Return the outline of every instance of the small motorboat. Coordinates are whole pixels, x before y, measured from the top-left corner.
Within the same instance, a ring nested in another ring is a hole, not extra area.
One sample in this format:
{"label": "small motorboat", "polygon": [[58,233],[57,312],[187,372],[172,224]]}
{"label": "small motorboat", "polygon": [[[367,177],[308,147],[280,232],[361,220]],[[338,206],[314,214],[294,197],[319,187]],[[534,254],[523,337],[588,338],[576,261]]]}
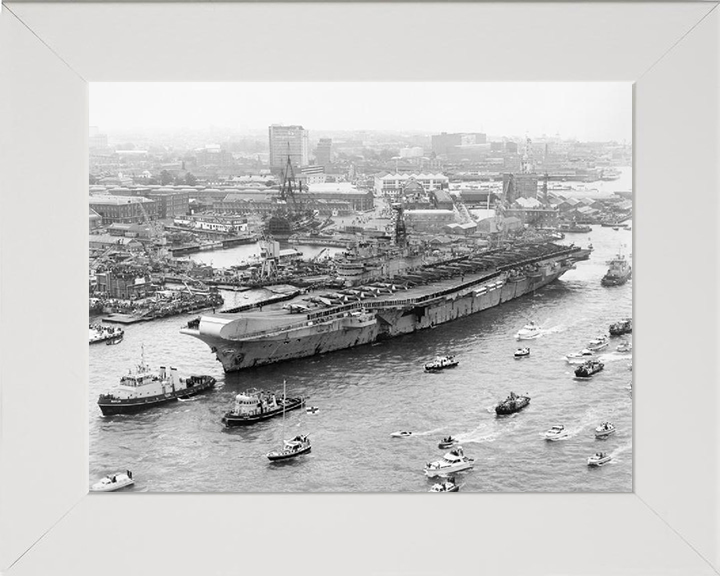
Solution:
{"label": "small motorboat", "polygon": [[441,476],[472,468],[475,460],[464,455],[462,447],[459,446],[444,455],[442,459],[431,463],[427,463],[424,469],[424,473],[429,477]]}
{"label": "small motorboat", "polygon": [[458,492],[460,487],[455,483],[455,479],[453,477],[446,479],[446,481],[434,484],[429,491],[434,493],[443,492]]}
{"label": "small motorboat", "polygon": [[438,447],[438,448],[442,449],[446,449],[451,448],[457,444],[458,444],[458,440],[452,436],[448,436],[439,442]]}
{"label": "small motorboat", "polygon": [[306,408],[306,413],[311,414],[315,414],[319,412],[319,408],[315,406],[310,406]]}
{"label": "small motorboat", "polygon": [[452,355],[449,356],[438,356],[432,361],[425,364],[424,367],[425,371],[437,371],[457,366],[460,362]]}
{"label": "small motorboat", "polygon": [[523,326],[515,335],[516,340],[527,340],[536,338],[540,336],[542,332],[541,328],[534,321],[530,321],[527,325]]}
{"label": "small motorboat", "polygon": [[622,353],[630,353],[632,350],[632,344],[626,341],[625,341],[616,347],[616,351]]}
{"label": "small motorboat", "polygon": [[575,377],[583,379],[589,378],[604,368],[604,364],[602,362],[594,360],[590,360],[577,368],[575,371]]}
{"label": "small motorboat", "polygon": [[398,431],[391,433],[391,437],[402,438],[413,436],[411,435],[414,434],[410,431]]}
{"label": "small motorboat", "polygon": [[594,357],[594,352],[586,348],[579,352],[571,353],[566,356],[566,361],[572,365],[583,364],[590,359]]}
{"label": "small motorboat", "polygon": [[603,335],[591,340],[588,344],[586,348],[594,352],[606,348],[609,344],[609,339],[607,335]]}
{"label": "small motorboat", "polygon": [[503,401],[498,404],[495,408],[496,415],[508,415],[519,411],[528,406],[531,400],[529,396],[518,396],[512,391],[509,396]]}
{"label": "small motorboat", "polygon": [[108,492],[115,491],[134,484],[132,473],[129,469],[124,472],[119,472],[111,475],[107,475],[98,482],[92,485],[91,491],[96,492]]}
{"label": "small motorboat", "polygon": [[618,336],[633,332],[632,331],[633,324],[632,322],[632,318],[626,318],[614,323],[609,326],[609,331],[612,336]]}
{"label": "small motorboat", "polygon": [[281,461],[291,459],[300,455],[308,453],[311,451],[311,444],[307,435],[298,435],[291,440],[285,441],[282,449],[269,452],[266,456],[272,462]]}
{"label": "small motorboat", "polygon": [[556,441],[569,437],[569,432],[565,429],[564,425],[554,425],[545,433],[544,438],[549,441]]}
{"label": "small motorboat", "polygon": [[514,356],[516,359],[521,358],[529,357],[530,353],[530,349],[529,347],[525,347],[523,348],[519,348],[519,349],[515,351]]}
{"label": "small motorboat", "polygon": [[603,422],[602,424],[595,428],[595,437],[599,439],[602,438],[606,438],[616,432],[616,428],[612,423],[608,422]]}
{"label": "small motorboat", "polygon": [[121,333],[120,335],[110,339],[106,340],[106,345],[115,345],[121,343],[123,340],[123,336]]}
{"label": "small motorboat", "polygon": [[588,458],[587,462],[588,466],[594,466],[598,467],[604,465],[612,459],[613,457],[604,452],[598,452]]}

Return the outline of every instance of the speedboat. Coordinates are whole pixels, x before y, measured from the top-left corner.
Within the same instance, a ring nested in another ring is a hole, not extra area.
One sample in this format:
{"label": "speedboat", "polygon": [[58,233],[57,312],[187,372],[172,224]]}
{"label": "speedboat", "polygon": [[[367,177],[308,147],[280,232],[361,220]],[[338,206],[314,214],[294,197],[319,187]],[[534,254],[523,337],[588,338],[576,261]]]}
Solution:
{"label": "speedboat", "polygon": [[445,449],[450,448],[454,446],[458,443],[458,439],[451,437],[453,436],[448,436],[438,443],[438,448],[443,449]]}
{"label": "speedboat", "polygon": [[514,353],[514,357],[517,358],[521,358],[528,357],[530,354],[530,348],[528,347],[523,347],[525,348],[520,348]]}
{"label": "speedboat", "polygon": [[530,321],[530,323],[526,325],[515,334],[515,338],[518,340],[525,340],[537,338],[541,335],[542,330],[534,321]]}
{"label": "speedboat", "polygon": [[624,341],[624,342],[617,346],[616,351],[622,353],[628,353],[632,351],[632,344],[626,341]]}
{"label": "speedboat", "polygon": [[98,482],[92,485],[91,491],[96,492],[109,492],[118,490],[127,486],[133,485],[134,481],[132,477],[132,473],[129,469],[124,472],[119,472],[111,475],[107,475]]}
{"label": "speedboat", "polygon": [[609,344],[609,340],[607,335],[602,335],[592,340],[588,343],[587,348],[592,351],[597,351],[606,348]]}
{"label": "speedboat", "polygon": [[427,463],[424,469],[425,474],[429,477],[441,476],[472,468],[475,460],[464,455],[462,447],[459,446],[444,455],[442,459],[431,463]]}
{"label": "speedboat", "polygon": [[311,452],[311,445],[308,436],[304,435],[298,435],[291,440],[285,441],[282,449],[269,452],[266,456],[272,462],[286,460]]}
{"label": "speedboat", "polygon": [[403,438],[411,436],[413,433],[410,431],[399,431],[391,433],[391,437],[394,437]]}
{"label": "speedboat", "polygon": [[448,478],[446,481],[434,484],[429,491],[430,492],[438,493],[439,492],[458,492],[460,487],[455,482],[455,478]]}
{"label": "speedboat", "polygon": [[594,352],[586,348],[580,351],[581,352],[571,353],[566,356],[566,360],[569,364],[574,365],[579,364],[583,364],[594,356]]}
{"label": "speedboat", "polygon": [[588,466],[601,466],[610,461],[613,457],[603,452],[598,452],[593,455],[589,457],[587,462]]}
{"label": "speedboat", "polygon": [[424,369],[427,371],[437,371],[448,368],[454,367],[458,365],[459,361],[455,359],[454,354],[449,356],[438,356],[432,361],[424,365]]}
{"label": "speedboat", "polygon": [[602,424],[595,428],[595,438],[605,438],[615,433],[616,429],[612,423],[608,422],[603,422]]}
{"label": "speedboat", "polygon": [[611,335],[616,336],[627,334],[632,332],[632,318],[626,318],[614,323],[609,326],[609,331]]}
{"label": "speedboat", "polygon": [[549,441],[555,441],[567,438],[569,434],[563,425],[554,425],[545,433],[544,438]]}
{"label": "speedboat", "polygon": [[603,370],[604,366],[602,362],[594,360],[590,360],[577,368],[575,371],[575,378],[589,378],[599,371]]}
{"label": "speedboat", "polygon": [[503,401],[498,404],[495,408],[496,415],[505,415],[514,413],[519,411],[525,407],[530,403],[530,397],[526,396],[518,396],[512,391],[509,396]]}

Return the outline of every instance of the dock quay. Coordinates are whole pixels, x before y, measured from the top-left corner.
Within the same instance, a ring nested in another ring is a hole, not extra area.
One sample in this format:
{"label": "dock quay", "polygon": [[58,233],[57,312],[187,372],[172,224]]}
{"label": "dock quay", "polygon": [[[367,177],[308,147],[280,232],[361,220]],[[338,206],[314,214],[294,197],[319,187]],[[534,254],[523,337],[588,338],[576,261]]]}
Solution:
{"label": "dock quay", "polygon": [[292,236],[288,239],[288,243],[293,244],[323,246],[332,247],[347,248],[353,244],[353,240],[319,235],[317,236]]}
{"label": "dock quay", "polygon": [[109,315],[102,318],[103,322],[120,324],[127,325],[145,321],[147,319],[143,316],[134,314],[113,313]]}

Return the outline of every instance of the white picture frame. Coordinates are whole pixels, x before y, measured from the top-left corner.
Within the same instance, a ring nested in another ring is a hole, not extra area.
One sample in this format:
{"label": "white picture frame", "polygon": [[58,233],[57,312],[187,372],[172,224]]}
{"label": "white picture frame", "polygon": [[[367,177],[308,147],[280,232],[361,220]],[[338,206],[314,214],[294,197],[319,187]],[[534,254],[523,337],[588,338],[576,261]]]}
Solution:
{"label": "white picture frame", "polygon": [[[720,572],[720,436],[718,432],[718,236],[720,17],[716,2],[608,3],[356,3],[114,3],[38,3],[14,1],[0,8],[0,410],[0,572],[13,576],[49,574],[196,574],[226,576],[254,573],[345,574],[355,576],[442,576],[463,571],[492,575],[712,575]],[[473,81],[635,81],[634,362],[634,494],[462,494],[452,498],[421,495],[278,495],[88,494],[88,360],[86,342],[88,81],[205,81],[316,80]]]}

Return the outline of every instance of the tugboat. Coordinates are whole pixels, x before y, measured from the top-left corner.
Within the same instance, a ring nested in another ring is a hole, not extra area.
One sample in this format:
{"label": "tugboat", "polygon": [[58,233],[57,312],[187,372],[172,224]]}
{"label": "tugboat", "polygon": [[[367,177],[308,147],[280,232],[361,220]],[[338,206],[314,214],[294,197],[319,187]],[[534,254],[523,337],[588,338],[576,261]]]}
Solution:
{"label": "tugboat", "polygon": [[89,344],[99,343],[105,341],[114,340],[118,338],[122,339],[124,332],[121,328],[117,327],[105,326],[101,324],[93,324],[89,326]]}
{"label": "tugboat", "polygon": [[604,365],[601,361],[591,360],[578,367],[575,371],[575,378],[589,378],[596,373],[604,369]]}
{"label": "tugboat", "polygon": [[96,492],[109,492],[118,490],[127,486],[133,485],[134,481],[130,470],[126,470],[125,472],[119,472],[112,475],[107,475],[98,482],[91,486],[91,491]]}
{"label": "tugboat", "polygon": [[434,484],[428,492],[434,493],[447,492],[458,492],[460,487],[455,482],[455,478],[450,476],[446,481]]}
{"label": "tugboat", "polygon": [[533,321],[528,322],[530,323],[522,327],[515,335],[516,340],[525,340],[532,339],[536,338],[540,336],[542,332],[541,328]]}
{"label": "tugboat", "polygon": [[568,437],[569,435],[568,431],[565,429],[564,425],[554,425],[545,433],[544,438],[549,441],[557,441]]}
{"label": "tugboat", "polygon": [[609,345],[609,340],[606,335],[602,335],[592,340],[588,343],[587,348],[588,349],[594,352],[598,351],[605,348]]}
{"label": "tugboat", "polygon": [[227,427],[252,424],[269,419],[276,416],[284,415],[284,412],[302,408],[305,404],[304,397],[277,399],[276,395],[263,390],[252,388],[236,396],[233,408],[223,416],[222,421]]}
{"label": "tugboat", "polygon": [[282,408],[283,423],[282,427],[283,433],[283,443],[282,448],[270,452],[265,456],[272,462],[288,460],[307,453],[311,452],[311,444],[307,435],[298,435],[289,441],[284,440],[285,436],[285,415],[287,402],[286,393],[286,385],[284,380]]}
{"label": "tugboat", "polygon": [[430,372],[437,371],[457,366],[459,363],[459,361],[455,359],[454,354],[449,356],[438,356],[432,361],[424,365],[424,370]]}
{"label": "tugboat", "polygon": [[522,358],[529,357],[530,353],[530,348],[528,347],[517,349],[513,356],[517,359]]}
{"label": "tugboat", "polygon": [[610,461],[613,457],[603,452],[598,452],[593,455],[589,457],[587,462],[588,466],[595,466],[599,467]]}
{"label": "tugboat", "polygon": [[578,364],[583,364],[594,356],[594,352],[586,348],[580,351],[581,352],[571,353],[566,356],[566,360],[569,364],[573,365]]}
{"label": "tugboat", "polygon": [[424,472],[427,477],[434,477],[444,475],[472,468],[475,460],[464,455],[462,447],[458,447],[445,454],[442,459],[431,463],[427,463]]}
{"label": "tugboat", "polygon": [[526,407],[530,402],[530,397],[526,396],[518,396],[512,391],[509,396],[503,401],[498,404],[495,408],[496,415],[508,415],[519,411]]}
{"label": "tugboat", "polygon": [[601,283],[604,286],[616,286],[625,284],[632,274],[632,267],[623,254],[618,254],[614,259],[609,262],[610,267],[606,275],[602,278]]}
{"label": "tugboat", "polygon": [[595,437],[599,439],[602,438],[606,438],[616,432],[616,428],[612,423],[608,422],[604,422],[595,429]]}
{"label": "tugboat", "polygon": [[612,336],[620,336],[632,332],[632,318],[627,318],[610,325],[609,331]]}
{"label": "tugboat", "polygon": [[442,449],[446,449],[450,448],[454,446],[458,443],[457,439],[451,436],[448,436],[439,442],[438,447],[438,448]]}
{"label": "tugboat", "polygon": [[215,378],[208,375],[192,376],[185,378],[178,377],[176,368],[170,368],[169,373],[163,365],[158,373],[152,371],[145,361],[143,352],[141,363],[136,366],[135,373],[131,370],[128,375],[122,377],[118,387],[105,394],[99,395],[98,406],[104,415],[110,415],[135,412],[154,407],[169,402],[188,398],[212,388],[216,382]]}

